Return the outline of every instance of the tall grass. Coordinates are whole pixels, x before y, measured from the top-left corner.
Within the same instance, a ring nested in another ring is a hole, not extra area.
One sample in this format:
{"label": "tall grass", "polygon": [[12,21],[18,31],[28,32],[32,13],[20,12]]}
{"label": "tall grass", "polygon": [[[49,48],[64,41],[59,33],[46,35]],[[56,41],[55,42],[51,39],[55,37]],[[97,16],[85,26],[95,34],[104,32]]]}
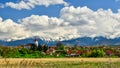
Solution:
{"label": "tall grass", "polygon": [[0,68],[120,68],[120,62],[92,62],[78,61],[50,61],[46,62],[42,61],[36,61],[38,60],[35,61],[24,59],[20,61],[17,61],[15,60],[11,62],[9,59],[5,59],[2,61],[0,61]]}

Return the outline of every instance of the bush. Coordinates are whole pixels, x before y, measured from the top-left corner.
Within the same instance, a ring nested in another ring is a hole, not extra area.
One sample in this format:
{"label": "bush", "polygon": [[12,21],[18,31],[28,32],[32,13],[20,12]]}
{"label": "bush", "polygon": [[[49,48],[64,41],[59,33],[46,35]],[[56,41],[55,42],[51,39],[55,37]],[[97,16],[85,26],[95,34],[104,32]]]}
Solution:
{"label": "bush", "polygon": [[90,55],[85,53],[80,56],[82,57],[89,57]]}
{"label": "bush", "polygon": [[105,52],[102,50],[93,50],[90,56],[91,57],[104,57],[105,56]]}

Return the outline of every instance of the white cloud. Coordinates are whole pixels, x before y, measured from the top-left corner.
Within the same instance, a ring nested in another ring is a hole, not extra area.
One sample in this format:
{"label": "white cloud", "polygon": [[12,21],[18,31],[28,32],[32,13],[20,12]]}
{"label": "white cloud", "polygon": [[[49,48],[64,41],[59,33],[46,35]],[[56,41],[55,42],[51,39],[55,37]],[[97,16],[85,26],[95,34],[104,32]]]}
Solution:
{"label": "white cloud", "polygon": [[[28,31],[31,31],[32,36],[39,36],[43,39],[48,40],[52,40],[50,39],[55,40],[62,40],[63,38],[66,39],[70,39],[74,37],[75,37],[76,34],[77,36],[77,29],[70,27],[67,26],[62,23],[65,23],[63,19],[59,19],[55,17],[50,17],[43,15],[44,16],[33,15],[32,16],[24,18],[25,19],[23,19],[19,21],[23,23],[20,23],[25,26]],[[72,34],[73,37],[71,37],[71,35],[72,33],[73,35]],[[72,30],[69,30],[70,29]]]}
{"label": "white cloud", "polygon": [[72,6],[68,7],[64,7],[60,12],[60,18],[53,17],[49,17],[45,15],[40,16],[38,15],[32,15],[29,17],[24,18],[19,20],[19,23],[21,24],[18,24],[9,19],[3,21],[1,17],[0,20],[0,39],[8,38],[15,39],[22,39],[27,37],[38,36],[42,38],[42,39],[49,40],[61,40],[70,39],[74,38],[87,36],[90,37],[100,36],[104,36],[108,38],[113,38],[120,37],[120,12],[116,13],[113,13],[110,9],[106,10],[100,9],[96,11],[94,11],[86,7],[78,7],[76,8]]}
{"label": "white cloud", "polygon": [[29,9],[33,8],[37,5],[38,6],[43,5],[47,7],[50,5],[63,4],[66,6],[69,4],[63,0],[28,0],[24,1],[26,0],[21,0],[20,2],[16,3],[11,2],[7,2],[5,5],[1,5],[1,6],[5,6],[9,7],[20,10],[23,9]]}
{"label": "white cloud", "polygon": [[0,16],[0,22],[2,22],[2,18]]}
{"label": "white cloud", "polygon": [[12,8],[20,10],[23,9],[31,9],[31,7],[23,1],[22,1],[18,3],[9,2],[5,4],[7,5],[5,6],[8,6]]}
{"label": "white cloud", "polygon": [[[66,7],[61,10],[61,19],[63,19],[67,22],[69,22],[71,26],[73,26],[77,28],[79,33],[84,36],[106,36],[110,38],[114,38],[120,36],[119,32],[120,32],[119,28],[120,29],[118,26],[120,26],[120,13],[113,13],[110,9],[106,10],[100,9],[96,11],[94,11],[86,7],[78,7],[76,8],[72,6],[70,7]],[[116,34],[117,31],[117,36]]]}
{"label": "white cloud", "polygon": [[24,28],[21,24],[18,24],[14,22],[10,19],[8,19],[4,21],[3,22],[1,17],[0,20],[0,39],[8,39],[6,40],[11,39],[12,39],[16,40],[21,39],[24,37],[25,37],[29,36],[28,32],[29,33],[27,30],[26,32]]}
{"label": "white cloud", "polygon": [[11,39],[14,40],[23,39],[29,37],[38,36],[42,39],[47,40],[61,40],[74,38],[78,37],[77,30],[76,28],[67,26],[67,25],[63,23],[67,23],[62,19],[59,19],[55,17],[50,17],[43,15],[44,16],[32,15],[29,17],[27,17],[19,20],[20,24],[18,24],[14,22],[10,19],[8,19],[4,21],[3,22],[1,17],[0,20],[0,26],[3,26],[1,27],[0,28],[0,39],[7,39],[9,42]]}

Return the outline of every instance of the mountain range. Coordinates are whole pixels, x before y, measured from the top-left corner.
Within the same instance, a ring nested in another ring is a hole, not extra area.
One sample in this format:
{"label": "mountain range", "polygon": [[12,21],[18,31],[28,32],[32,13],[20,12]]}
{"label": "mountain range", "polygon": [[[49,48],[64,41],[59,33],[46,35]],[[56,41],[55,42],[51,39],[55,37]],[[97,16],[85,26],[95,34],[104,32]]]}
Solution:
{"label": "mountain range", "polygon": [[[75,45],[76,44],[82,46],[86,46],[90,45],[88,46],[99,45],[120,45],[120,37],[112,39],[105,38],[105,37],[100,36],[98,37],[93,37],[95,38],[88,37],[74,38],[74,39],[59,41],[54,41],[48,40],[50,41],[43,40],[39,38],[38,37],[39,44],[46,44],[50,46],[56,45],[56,43],[60,42],[66,45]],[[0,45],[11,46],[24,45],[30,43],[34,43],[34,38],[25,38],[27,39],[18,40],[8,41],[0,40]]]}

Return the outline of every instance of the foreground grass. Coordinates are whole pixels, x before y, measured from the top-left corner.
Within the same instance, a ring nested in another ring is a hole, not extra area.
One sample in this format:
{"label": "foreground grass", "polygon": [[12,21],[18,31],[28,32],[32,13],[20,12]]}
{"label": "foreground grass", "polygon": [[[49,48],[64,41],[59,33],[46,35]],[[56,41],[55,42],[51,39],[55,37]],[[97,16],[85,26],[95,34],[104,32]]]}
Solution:
{"label": "foreground grass", "polygon": [[[69,58],[61,59],[56,59],[52,58],[52,60],[50,59],[1,59],[0,62],[0,68],[120,68],[120,62],[118,61],[112,61],[114,60],[118,60],[116,59],[112,59],[111,61],[111,58],[108,62],[108,60],[104,61],[103,62],[98,60],[100,58],[96,58],[96,61],[93,61],[93,58],[88,58],[90,59],[86,58],[83,58],[83,59],[79,58],[82,60],[74,60],[77,58],[71,58],[73,59]],[[85,59],[90,60],[92,61],[86,61]]]}

